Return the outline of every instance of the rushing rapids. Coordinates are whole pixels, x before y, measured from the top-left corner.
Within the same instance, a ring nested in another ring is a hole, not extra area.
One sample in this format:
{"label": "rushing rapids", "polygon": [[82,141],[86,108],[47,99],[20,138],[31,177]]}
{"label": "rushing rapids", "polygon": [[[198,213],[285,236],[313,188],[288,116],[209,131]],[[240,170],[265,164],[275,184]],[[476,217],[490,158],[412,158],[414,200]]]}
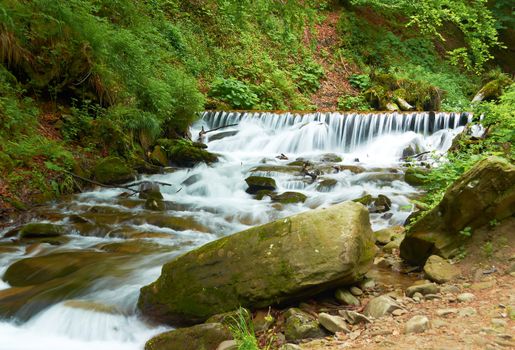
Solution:
{"label": "rushing rapids", "polygon": [[[135,306],[140,287],[156,279],[163,263],[182,253],[219,237],[298,212],[357,198],[369,194],[375,197],[381,194],[391,198],[392,205],[388,212],[370,214],[374,229],[402,223],[413,209],[409,198],[418,194],[418,190],[403,181],[401,157],[433,151],[443,153],[450,147],[454,137],[471,118],[466,114],[440,113],[422,113],[344,114],[334,113],[290,114],[227,112],[205,112],[191,130],[195,138],[204,129],[203,137],[210,151],[220,154],[220,162],[212,166],[200,165],[192,169],[175,169],[164,174],[143,177],[145,179],[170,183],[175,186],[161,188],[167,205],[165,212],[153,212],[143,209],[143,200],[121,197],[122,190],[97,189],[39,209],[37,221],[58,224],[67,228],[67,236],[58,242],[23,245],[5,238],[0,241],[0,276],[15,262],[25,258],[50,256],[57,253],[67,254],[72,257],[81,252],[103,253],[80,261],[75,272],[59,277],[54,285],[51,281],[28,287],[11,287],[8,283],[0,281],[0,349],[10,350],[29,349],[141,349],[145,341],[165,328],[147,323],[137,315]],[[304,203],[288,204],[273,203],[268,197],[258,200],[244,191],[248,188],[244,180],[251,175],[271,176],[277,184],[277,192],[296,191],[308,197]],[[315,180],[298,172],[298,165],[290,165],[293,161],[310,162],[319,172]],[[331,180],[331,187],[320,187],[324,180]],[[70,284],[73,288],[61,290]]]}

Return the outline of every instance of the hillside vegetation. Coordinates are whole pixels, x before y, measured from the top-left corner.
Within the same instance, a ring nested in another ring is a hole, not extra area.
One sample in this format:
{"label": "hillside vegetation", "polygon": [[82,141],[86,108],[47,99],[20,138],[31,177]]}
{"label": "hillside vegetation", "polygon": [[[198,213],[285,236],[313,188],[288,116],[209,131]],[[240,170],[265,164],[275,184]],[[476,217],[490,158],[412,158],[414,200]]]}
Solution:
{"label": "hillside vegetation", "polygon": [[[505,54],[497,32],[513,24],[510,2],[500,0],[490,9],[484,1],[435,1],[395,1],[363,0],[342,1],[198,0],[144,0],[130,1],[108,0],[28,1],[5,0],[0,5],[0,207],[24,207],[24,203],[37,203],[77,189],[81,185],[68,172],[89,176],[96,159],[110,155],[123,157],[131,166],[149,161],[148,155],[158,140],[186,137],[188,127],[202,109],[315,110],[318,106],[310,99],[323,83],[329,70],[342,70],[349,88],[337,101],[341,110],[404,109],[404,101],[417,110],[465,110],[470,108],[470,100],[484,83],[495,81],[495,91],[486,97],[496,99],[510,82],[510,77],[496,68],[493,52]],[[337,39],[329,52],[318,49],[316,26],[323,23],[329,13],[338,13]]]}

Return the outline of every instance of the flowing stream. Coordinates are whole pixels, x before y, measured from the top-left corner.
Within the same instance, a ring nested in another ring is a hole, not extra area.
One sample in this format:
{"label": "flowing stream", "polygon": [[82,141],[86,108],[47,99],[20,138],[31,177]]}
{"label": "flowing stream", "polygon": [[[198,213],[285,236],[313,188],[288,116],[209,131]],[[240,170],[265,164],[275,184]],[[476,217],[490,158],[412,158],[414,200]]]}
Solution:
{"label": "flowing stream", "polygon": [[[142,349],[146,340],[169,328],[149,323],[137,315],[136,305],[140,288],[156,279],[163,264],[178,255],[217,238],[286,216],[315,208],[358,198],[368,194],[376,197],[382,193],[392,200],[390,211],[370,214],[374,230],[403,223],[413,208],[409,199],[418,195],[420,191],[403,181],[402,157],[429,151],[444,153],[451,145],[453,138],[471,118],[467,114],[429,113],[340,114],[334,113],[290,114],[227,112],[206,112],[192,128],[191,133],[195,139],[203,127],[205,131],[228,125],[234,125],[206,133],[203,140],[210,151],[220,155],[220,161],[212,166],[199,165],[191,169],[174,169],[164,174],[148,176],[143,178],[173,184],[161,187],[166,203],[166,212],[153,212],[143,209],[143,200],[121,195],[123,190],[99,189],[77,195],[38,209],[38,222],[50,222],[66,227],[67,235],[49,243],[15,242],[10,238],[0,239],[0,277],[13,262],[28,258],[36,258],[36,273],[46,273],[60,264],[73,268],[72,272],[63,272],[55,279],[26,286],[14,287],[0,280],[0,350],[41,349],[93,349],[97,350]],[[273,201],[268,197],[258,200],[245,192],[247,185],[245,180],[250,174],[275,178],[278,193],[293,191],[307,195],[305,203],[281,204]],[[319,175],[315,180],[298,172],[304,161]],[[14,228],[10,228],[0,232],[1,236]]]}

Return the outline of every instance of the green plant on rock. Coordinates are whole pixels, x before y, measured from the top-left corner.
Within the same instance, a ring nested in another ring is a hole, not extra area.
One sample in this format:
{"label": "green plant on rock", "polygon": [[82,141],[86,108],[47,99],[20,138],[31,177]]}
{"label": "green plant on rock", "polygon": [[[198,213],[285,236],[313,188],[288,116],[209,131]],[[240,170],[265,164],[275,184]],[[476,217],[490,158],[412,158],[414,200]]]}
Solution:
{"label": "green plant on rock", "polygon": [[471,237],[472,235],[472,228],[468,226],[459,231],[460,235],[462,235],[466,237]]}
{"label": "green plant on rock", "polygon": [[237,312],[237,315],[233,319],[229,326],[229,328],[233,336],[235,341],[237,342],[238,350],[258,350],[260,349],[255,335],[253,326],[249,312],[245,309],[240,307]]}
{"label": "green plant on rock", "polygon": [[338,98],[338,109],[344,111],[365,111],[370,109],[370,106],[367,102],[363,95],[354,96],[350,95],[346,95]]}

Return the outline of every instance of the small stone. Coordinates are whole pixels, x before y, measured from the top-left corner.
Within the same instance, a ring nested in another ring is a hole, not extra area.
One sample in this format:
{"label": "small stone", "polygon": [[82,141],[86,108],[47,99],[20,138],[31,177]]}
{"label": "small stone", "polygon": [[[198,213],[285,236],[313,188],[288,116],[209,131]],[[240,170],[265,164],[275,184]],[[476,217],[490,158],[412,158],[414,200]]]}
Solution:
{"label": "small stone", "polygon": [[502,328],[507,327],[508,323],[506,320],[497,318],[495,318],[491,320],[492,325],[495,327],[497,327]]}
{"label": "small stone", "polygon": [[370,323],[371,321],[369,318],[364,315],[354,311],[348,310],[339,310],[339,314],[350,324],[354,325],[360,323]]}
{"label": "small stone", "polygon": [[376,285],[374,280],[370,278],[365,278],[358,284],[359,288],[366,291],[366,290],[370,290],[375,288]]}
{"label": "small stone", "polygon": [[411,318],[411,319],[407,321],[406,326],[405,332],[406,334],[417,333],[422,333],[430,327],[429,319],[426,316],[418,315]]}
{"label": "small stone", "polygon": [[392,314],[394,316],[400,316],[406,313],[407,313],[407,311],[402,309],[397,309],[393,311]]}
{"label": "small stone", "polygon": [[424,266],[424,272],[427,278],[435,282],[439,283],[443,283],[448,282],[457,278],[461,273],[460,269],[455,266],[450,264],[447,260],[440,257],[436,255],[431,255],[427,260]]}
{"label": "small stone", "polygon": [[470,293],[462,293],[457,296],[458,301],[463,302],[469,302],[476,298],[475,297],[474,294]]}
{"label": "small stone", "polygon": [[238,350],[238,343],[234,340],[226,340],[219,344],[216,350]]}
{"label": "small stone", "polygon": [[446,294],[450,293],[451,294],[456,294],[460,293],[460,289],[458,286],[454,285],[445,285],[440,288],[440,292]]}
{"label": "small stone", "polygon": [[436,310],[436,314],[441,317],[453,314],[457,314],[458,313],[458,309],[454,308],[451,308],[447,309],[438,309]]}
{"label": "small stone", "polygon": [[332,333],[342,332],[347,333],[351,332],[350,331],[347,327],[344,318],[338,316],[334,316],[326,313],[320,313],[318,319],[319,323],[326,329]]}
{"label": "small stone", "polygon": [[379,318],[386,315],[391,313],[395,310],[401,308],[397,302],[389,296],[384,295],[371,299],[366,306],[363,313],[367,316],[375,318]]}
{"label": "small stone", "polygon": [[335,293],[335,297],[341,304],[346,305],[360,306],[360,301],[353,295],[352,295],[350,291],[342,289],[338,289]]}
{"label": "small stone", "polygon": [[285,324],[285,336],[288,341],[297,341],[302,339],[311,338],[321,338],[326,335],[325,331],[321,328],[319,322],[315,319],[311,315],[300,310],[295,308],[290,308],[285,314],[286,321]]}
{"label": "small stone", "polygon": [[290,343],[283,345],[281,348],[281,350],[302,350],[302,348],[295,344]]}
{"label": "small stone", "polygon": [[351,294],[355,296],[359,296],[363,295],[363,291],[359,288],[355,286],[352,286],[349,290]]}
{"label": "small stone", "polygon": [[348,334],[349,339],[354,340],[358,338],[361,334],[361,331],[359,330],[355,330],[357,331],[354,331]]}
{"label": "small stone", "polygon": [[420,302],[423,298],[424,296],[420,293],[416,292],[412,297],[413,300]]}
{"label": "small stone", "polygon": [[417,285],[417,284],[411,286],[407,288],[406,293],[407,297],[411,297],[417,292],[423,295],[430,294],[434,294],[438,293],[438,287],[436,284],[432,283],[424,283],[426,284],[421,284]]}
{"label": "small stone", "polygon": [[464,308],[463,308],[458,311],[458,315],[461,317],[469,317],[473,316],[477,313],[476,309],[475,309],[471,307],[466,307]]}
{"label": "small stone", "polygon": [[425,300],[432,300],[441,299],[441,296],[437,294],[426,294],[424,297]]}

